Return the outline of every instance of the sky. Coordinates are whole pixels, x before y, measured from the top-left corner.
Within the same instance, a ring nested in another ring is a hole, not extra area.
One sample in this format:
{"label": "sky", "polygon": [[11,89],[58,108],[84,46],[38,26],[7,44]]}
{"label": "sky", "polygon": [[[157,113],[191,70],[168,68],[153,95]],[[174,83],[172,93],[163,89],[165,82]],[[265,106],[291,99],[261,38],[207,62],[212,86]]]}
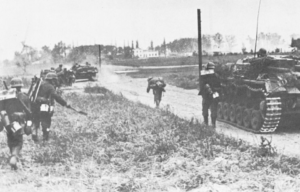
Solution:
{"label": "sky", "polygon": [[[0,60],[8,59],[12,59],[15,51],[21,51],[22,47],[21,42],[25,41],[25,43],[37,49],[41,49],[45,44],[51,48],[60,41],[73,46],[98,44],[124,46],[131,45],[131,42],[138,40],[141,48],[148,48],[152,40],[155,46],[162,44],[164,38],[167,43],[180,38],[197,37],[197,9],[201,9],[202,30],[202,34],[214,34],[218,32],[224,35],[235,35],[238,41],[237,43],[242,46],[247,36],[255,37],[257,16],[259,4],[259,0],[0,0]],[[299,26],[300,13],[299,9],[300,5],[300,0],[261,0],[258,31],[266,33],[277,33],[289,43],[292,34],[300,34],[300,24]]]}

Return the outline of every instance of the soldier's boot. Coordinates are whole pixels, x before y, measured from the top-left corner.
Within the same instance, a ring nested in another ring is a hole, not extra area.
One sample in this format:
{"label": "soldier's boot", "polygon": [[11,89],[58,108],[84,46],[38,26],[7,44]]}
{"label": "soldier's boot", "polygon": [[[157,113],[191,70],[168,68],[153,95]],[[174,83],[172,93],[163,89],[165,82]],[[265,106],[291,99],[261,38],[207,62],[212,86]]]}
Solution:
{"label": "soldier's boot", "polygon": [[32,134],[32,140],[36,143],[38,143],[38,136],[34,134]]}
{"label": "soldier's boot", "polygon": [[18,169],[17,165],[18,159],[15,155],[12,155],[9,159],[9,163],[11,167],[12,170],[17,170]]}
{"label": "soldier's boot", "polygon": [[50,131],[48,127],[47,129],[43,130],[43,141],[49,141],[49,133]]}
{"label": "soldier's boot", "polygon": [[203,116],[204,120],[204,124],[207,125],[208,125],[208,116]]}
{"label": "soldier's boot", "polygon": [[11,146],[9,147],[11,152],[11,155],[9,159],[9,163],[11,167],[12,170],[17,170],[18,168],[19,157],[20,155],[21,149],[22,147],[18,145],[18,146],[11,147]]}
{"label": "soldier's boot", "polygon": [[39,127],[35,125],[37,124],[33,124],[31,136],[33,141],[36,143],[38,143],[39,139],[38,141],[38,129]]}
{"label": "soldier's boot", "polygon": [[216,128],[216,117],[211,117],[212,125],[213,128]]}

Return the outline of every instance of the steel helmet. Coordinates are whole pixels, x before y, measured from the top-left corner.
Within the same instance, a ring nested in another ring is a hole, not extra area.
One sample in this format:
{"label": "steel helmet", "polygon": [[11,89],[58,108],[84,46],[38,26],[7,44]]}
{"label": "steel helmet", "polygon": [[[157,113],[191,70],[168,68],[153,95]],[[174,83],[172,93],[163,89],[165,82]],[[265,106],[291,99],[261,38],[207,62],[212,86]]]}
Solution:
{"label": "steel helmet", "polygon": [[12,78],[10,85],[11,83],[11,88],[23,87],[23,83],[21,78],[15,77],[16,78]]}
{"label": "steel helmet", "polygon": [[54,73],[51,72],[47,74],[45,78],[47,80],[58,79],[57,75],[58,74]]}
{"label": "steel helmet", "polygon": [[262,48],[260,48],[258,52],[259,55],[263,57],[267,55],[267,53],[266,49]]}
{"label": "steel helmet", "polygon": [[215,69],[215,64],[212,62],[208,62],[207,65],[207,69]]}

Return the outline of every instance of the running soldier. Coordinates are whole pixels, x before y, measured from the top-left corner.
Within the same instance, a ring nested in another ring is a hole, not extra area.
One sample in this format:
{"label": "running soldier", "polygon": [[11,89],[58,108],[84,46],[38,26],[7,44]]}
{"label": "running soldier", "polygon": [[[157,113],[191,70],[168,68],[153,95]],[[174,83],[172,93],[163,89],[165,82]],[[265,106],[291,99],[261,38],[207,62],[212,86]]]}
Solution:
{"label": "running soldier", "polygon": [[57,79],[57,75],[54,73],[48,73],[45,78],[45,81],[42,82],[39,89],[35,103],[33,103],[33,129],[32,138],[36,143],[38,140],[38,130],[41,123],[43,135],[43,139],[44,141],[48,141],[49,139],[49,135],[51,123],[51,119],[53,115],[54,111],[54,100],[59,103],[59,104],[68,108],[70,107],[64,99],[56,93],[55,87]]}
{"label": "running soldier", "polygon": [[208,62],[206,68],[204,71],[205,74],[201,74],[202,86],[201,91],[200,89],[199,95],[202,95],[202,113],[204,120],[204,122],[207,126],[208,124],[209,109],[210,109],[211,115],[211,119],[212,127],[214,128],[216,127],[217,111],[218,104],[220,91],[221,89],[221,85],[220,80],[214,71],[215,67],[215,64],[211,62]]}
{"label": "running soldier", "polygon": [[154,101],[156,105],[157,109],[159,107],[162,97],[162,92],[165,92],[165,89],[166,85],[164,81],[161,77],[151,77],[147,80],[148,82],[147,93],[149,93],[150,89],[153,89]]}
{"label": "running soldier", "polygon": [[11,88],[16,88],[15,92],[11,92],[14,90],[7,90],[11,93],[16,95],[14,98],[7,99],[3,101],[2,105],[4,110],[1,111],[1,120],[0,131],[5,127],[7,135],[7,141],[11,156],[9,158],[9,163],[12,169],[15,170],[17,169],[17,164],[20,160],[20,155],[23,144],[23,136],[24,132],[27,135],[31,134],[31,127],[32,123],[31,118],[31,106],[29,97],[26,94],[22,93],[21,89],[23,86],[23,81],[19,78],[13,78],[11,81]]}

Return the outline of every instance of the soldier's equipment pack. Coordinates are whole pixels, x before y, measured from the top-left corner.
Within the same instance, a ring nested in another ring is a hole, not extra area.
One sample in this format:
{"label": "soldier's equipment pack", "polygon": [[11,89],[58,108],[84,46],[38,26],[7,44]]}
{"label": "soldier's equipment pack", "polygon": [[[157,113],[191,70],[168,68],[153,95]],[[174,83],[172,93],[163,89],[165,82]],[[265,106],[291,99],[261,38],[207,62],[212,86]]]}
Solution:
{"label": "soldier's equipment pack", "polygon": [[153,77],[148,79],[149,87],[154,88],[154,87],[165,88],[166,86],[166,85],[162,77]]}

